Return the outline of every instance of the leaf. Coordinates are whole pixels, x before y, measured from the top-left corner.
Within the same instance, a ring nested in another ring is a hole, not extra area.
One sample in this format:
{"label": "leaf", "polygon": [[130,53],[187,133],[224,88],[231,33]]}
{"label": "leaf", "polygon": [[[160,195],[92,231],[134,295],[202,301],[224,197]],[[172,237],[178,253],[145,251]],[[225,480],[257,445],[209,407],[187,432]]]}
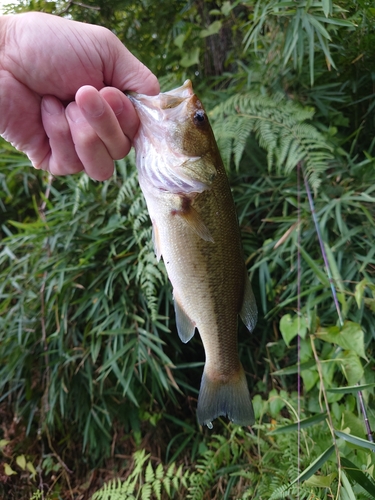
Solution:
{"label": "leaf", "polygon": [[366,278],[357,283],[357,284],[355,288],[355,298],[358,308],[361,308],[362,304],[362,302],[365,290],[368,284],[368,282],[367,278]]}
{"label": "leaf", "polygon": [[339,327],[335,326],[327,328],[319,328],[315,335],[322,340],[336,344],[346,350],[353,351],[363,358],[366,359],[364,348],[364,333],[359,324],[349,321],[345,321],[344,326],[340,329]]}
{"label": "leaf", "polygon": [[7,476],[11,476],[12,475],[17,474],[17,472],[13,470],[9,464],[5,463],[4,464],[4,471]]}
{"label": "leaf", "polygon": [[271,390],[269,396],[269,410],[272,417],[274,417],[278,416],[281,410],[286,405],[285,401],[283,397],[283,393],[284,393],[284,397],[286,397],[286,395],[285,391],[281,391],[279,396],[276,390]]}
{"label": "leaf", "polygon": [[327,19],[329,15],[332,14],[332,1],[330,0],[322,0],[322,5],[324,14]]}
{"label": "leaf", "polygon": [[315,475],[311,476],[308,480],[305,481],[305,484],[311,487],[329,488],[331,485],[333,480],[337,478],[337,473],[332,473],[327,476],[319,475]]}
{"label": "leaf", "polygon": [[219,33],[220,30],[222,26],[222,22],[218,20],[217,20],[210,24],[208,28],[206,29],[201,30],[199,35],[202,39],[203,38]]}
{"label": "leaf", "polygon": [[231,2],[229,1],[224,1],[222,7],[221,6],[221,11],[224,16],[228,16],[231,11],[236,5],[237,4],[231,4]]}
{"label": "leaf", "polygon": [[35,477],[37,473],[37,472],[33,464],[29,461],[26,464],[26,466],[27,470],[31,473],[33,478],[35,478]]}
{"label": "leaf", "polygon": [[24,455],[20,455],[16,457],[16,462],[19,467],[23,470],[25,470],[26,466],[26,460]]}
{"label": "leaf", "polygon": [[305,391],[307,392],[314,388],[319,379],[319,375],[317,370],[315,369],[317,368],[312,368],[307,370],[301,371],[301,376],[303,380]]}
{"label": "leaf", "polygon": [[334,445],[332,445],[326,450],[308,467],[294,480],[290,484],[290,486],[298,482],[305,481],[313,475],[316,471],[320,469],[329,458],[334,450]]}
{"label": "leaf", "polygon": [[369,388],[375,387],[375,383],[370,383],[368,384],[356,385],[344,387],[331,388],[327,389],[327,392],[338,393],[354,393],[365,390]]}
{"label": "leaf", "polygon": [[[300,474],[290,483],[282,488],[283,493],[289,490],[294,484],[298,482],[307,481],[316,471],[320,469],[329,458],[334,450],[334,445],[331,445],[328,449],[323,452],[315,461]],[[276,490],[271,496],[269,500],[275,500],[280,498],[278,490]]]}
{"label": "leaf", "polygon": [[288,347],[290,343],[293,338],[295,338],[298,334],[301,338],[305,338],[307,330],[307,326],[305,318],[302,316],[295,315],[293,318],[290,314],[286,314],[281,318],[280,323],[280,330],[284,340],[284,341]]}
{"label": "leaf", "polygon": [[364,370],[360,359],[355,352],[351,351],[344,351],[341,355],[339,359],[341,363],[341,367],[346,378],[349,384],[353,385],[357,383],[362,378],[364,374]]}
{"label": "leaf", "polygon": [[181,34],[177,36],[174,40],[174,44],[181,49],[185,41],[186,34],[182,33]]}
{"label": "leaf", "polygon": [[350,443],[356,447],[364,448],[369,449],[374,452],[375,452],[375,443],[373,443],[369,441],[352,435],[341,431],[335,430],[335,434],[340,438]]}
{"label": "leaf", "polygon": [[278,428],[268,433],[269,435],[278,434],[292,432],[296,432],[300,429],[312,426],[324,421],[327,415],[326,413],[321,413],[323,414],[318,414],[299,421],[292,424],[289,424]]}
{"label": "leaf", "polygon": [[151,461],[149,461],[146,468],[145,475],[145,479],[147,483],[150,483],[154,481],[155,477],[154,471],[152,466]]}
{"label": "leaf", "polygon": [[348,459],[344,457],[341,457],[341,465],[345,468],[347,475],[375,498],[375,483],[367,475]]}
{"label": "leaf", "polygon": [[313,367],[316,363],[314,359],[310,359],[304,363],[292,365],[282,369],[272,372],[272,375],[276,375],[278,376],[285,375],[289,375],[297,373],[301,371],[307,370]]}
{"label": "leaf", "polygon": [[199,57],[200,51],[199,47],[197,47],[192,50],[184,55],[180,61],[181,66],[185,67],[186,68],[199,63]]}
{"label": "leaf", "polygon": [[1,439],[0,442],[0,449],[1,449],[8,445],[10,441],[5,439]]}
{"label": "leaf", "polygon": [[[349,481],[346,476],[345,472],[342,469],[341,474],[342,487],[341,492],[341,497],[346,500],[357,500],[351,485]],[[346,494],[348,496],[343,496]]]}

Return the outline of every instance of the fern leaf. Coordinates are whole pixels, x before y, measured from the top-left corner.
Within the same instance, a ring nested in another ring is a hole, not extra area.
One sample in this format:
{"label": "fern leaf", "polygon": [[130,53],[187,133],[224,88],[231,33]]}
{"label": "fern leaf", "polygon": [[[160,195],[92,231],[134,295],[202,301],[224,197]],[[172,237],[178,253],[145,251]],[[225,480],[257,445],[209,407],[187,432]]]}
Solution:
{"label": "fern leaf", "polygon": [[152,487],[157,500],[161,500],[161,492],[162,482],[159,480],[157,479],[153,482]]}
{"label": "fern leaf", "polygon": [[144,500],[149,500],[151,499],[152,491],[152,485],[148,483],[145,483],[141,488],[141,499]]}
{"label": "fern leaf", "polygon": [[224,161],[228,164],[233,156],[235,167],[238,169],[250,135],[254,134],[260,146],[266,150],[268,166],[270,171],[276,167],[277,173],[288,175],[303,160],[305,171],[313,190],[318,187],[320,180],[320,174],[328,168],[333,158],[332,151],[327,139],[311,122],[313,115],[313,111],[285,98],[282,94],[276,94],[271,97],[252,92],[241,94],[233,95],[212,110],[211,115],[219,146],[224,148],[223,153]]}

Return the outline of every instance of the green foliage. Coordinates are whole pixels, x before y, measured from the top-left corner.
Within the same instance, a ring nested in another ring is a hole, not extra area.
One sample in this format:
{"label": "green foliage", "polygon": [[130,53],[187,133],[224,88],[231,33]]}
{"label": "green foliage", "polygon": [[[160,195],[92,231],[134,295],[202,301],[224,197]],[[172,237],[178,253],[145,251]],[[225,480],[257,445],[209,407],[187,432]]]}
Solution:
{"label": "green foliage", "polygon": [[270,171],[275,169],[277,174],[286,176],[302,161],[312,185],[316,190],[320,183],[319,174],[327,170],[333,158],[333,148],[329,143],[328,138],[310,123],[313,116],[313,110],[300,106],[296,103],[286,100],[282,94],[276,94],[271,97],[263,96],[256,92],[248,92],[231,96],[212,110],[212,116],[215,122],[215,131],[218,137],[223,157],[228,165],[233,154],[235,165],[238,167],[249,139],[250,134],[254,133],[258,144],[267,151],[267,163]]}
{"label": "green foliage", "polygon": [[[92,182],[85,175],[50,181],[47,174],[30,170],[27,161],[7,144],[1,142],[0,201],[1,232],[0,273],[0,401],[8,401],[17,416],[25,418],[28,434],[53,437],[66,454],[77,452],[71,443],[78,442],[84,460],[97,467],[102,457],[109,455],[115,427],[123,429],[124,436],[113,441],[115,449],[125,444],[140,448],[125,482],[113,481],[96,494],[98,499],[131,496],[141,498],[190,498],[235,499],[318,498],[374,498],[374,470],[373,445],[367,440],[357,399],[361,389],[372,429],[375,425],[374,377],[375,287],[375,151],[374,86],[375,36],[374,9],[369,1],[306,1],[130,2],[101,0],[93,2],[24,2],[20,8],[43,10],[110,27],[159,77],[165,91],[189,76],[210,114],[232,185],[243,236],[244,252],[261,313],[255,336],[240,335],[240,355],[250,379],[258,425],[245,430],[217,421],[214,436],[194,425],[195,400],[202,367],[202,350],[196,338],[183,349],[176,336],[170,305],[170,291],[163,266],[154,259],[147,211],[137,183],[132,157],[118,164],[115,178],[102,184]],[[157,466],[141,442],[149,426],[166,431],[157,442],[161,450]],[[304,185],[305,176],[314,190],[315,211],[332,278],[327,273]],[[336,290],[344,325],[339,322],[330,287]]]}
{"label": "green foliage", "polygon": [[[185,498],[200,500],[206,499],[208,491],[212,500],[222,498],[235,499],[271,499],[316,498],[327,499],[345,490],[353,492],[357,500],[363,499],[374,491],[375,483],[371,476],[375,466],[374,455],[364,453],[363,446],[374,447],[372,443],[352,436],[346,432],[335,431],[340,437],[336,455],[335,448],[330,441],[331,435],[324,415],[302,423],[299,433],[294,432],[298,422],[290,423],[297,413],[297,396],[294,392],[291,400],[287,394],[281,402],[288,417],[277,416],[281,424],[276,427],[271,415],[272,404],[279,398],[276,394],[265,400],[256,395],[254,402],[259,422],[251,432],[231,425],[219,434],[208,437],[200,447],[200,454],[193,470],[184,470],[175,464],[153,466],[148,455],[141,451],[134,454],[134,466],[125,482],[111,481],[94,495],[93,500],[123,498]],[[347,421],[355,416],[346,409]],[[335,425],[342,427],[346,423],[334,420]],[[338,469],[337,459],[342,461],[343,470]],[[361,469],[358,463],[366,462],[366,469]],[[175,490],[169,490],[172,483]]]}
{"label": "green foliage", "polygon": [[328,68],[336,68],[331,54],[332,46],[332,39],[331,32],[335,33],[340,26],[354,29],[354,24],[344,18],[346,11],[338,5],[329,0],[319,1],[280,2],[279,0],[263,1],[259,0],[255,5],[253,14],[244,38],[246,51],[252,45],[255,53],[262,48],[268,52],[268,56],[272,58],[276,56],[275,49],[282,45],[282,61],[284,68],[292,58],[292,67],[301,73],[303,69],[303,64],[306,54],[308,59],[311,86],[314,84],[315,67],[314,60],[316,51],[319,55],[324,55]]}
{"label": "green foliage", "polygon": [[173,463],[165,467],[160,463],[155,469],[149,456],[143,450],[135,453],[133,457],[134,463],[132,470],[124,483],[119,480],[108,483],[100,490],[93,495],[92,500],[134,500],[139,498],[143,500],[148,500],[152,498],[159,500],[163,498],[176,498],[177,493],[182,496],[183,492],[186,488],[189,475],[189,471],[183,471],[182,465],[178,467]]}
{"label": "green foliage", "polygon": [[[0,290],[1,304],[0,331],[2,349],[0,371],[2,397],[13,398],[20,412],[31,424],[36,413],[40,411],[44,424],[61,432],[68,432],[66,422],[74,423],[78,432],[83,436],[83,448],[89,446],[92,453],[100,453],[101,447],[110,446],[112,418],[119,418],[126,427],[139,420],[137,407],[152,408],[154,397],[162,406],[164,396],[176,385],[169,368],[174,365],[165,351],[163,336],[170,330],[160,321],[159,304],[166,292],[166,276],[163,268],[157,266],[151,243],[151,235],[146,208],[137,183],[134,167],[128,162],[119,164],[117,176],[109,182],[101,184],[89,181],[87,177],[73,178],[53,182],[43,173],[33,176],[28,188],[37,192],[39,182],[47,194],[37,193],[26,217],[20,212],[23,221],[9,219],[2,227],[4,234],[0,258],[1,280]],[[4,183],[4,192],[12,193],[12,183],[27,182],[28,175],[16,168]],[[22,204],[15,193],[3,199],[4,206]],[[145,402],[145,394],[150,395],[149,404]],[[126,178],[126,190],[121,188]]]}

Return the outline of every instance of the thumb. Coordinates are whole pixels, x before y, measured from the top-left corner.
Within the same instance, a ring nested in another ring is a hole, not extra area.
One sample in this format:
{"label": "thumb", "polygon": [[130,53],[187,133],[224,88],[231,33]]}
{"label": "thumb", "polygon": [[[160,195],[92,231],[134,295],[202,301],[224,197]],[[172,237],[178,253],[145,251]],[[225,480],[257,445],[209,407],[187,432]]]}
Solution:
{"label": "thumb", "polygon": [[148,95],[157,95],[160,91],[160,85],[155,75],[142,63],[116,38],[116,46],[115,57],[113,63],[113,72],[111,80],[111,85],[123,91],[132,91]]}

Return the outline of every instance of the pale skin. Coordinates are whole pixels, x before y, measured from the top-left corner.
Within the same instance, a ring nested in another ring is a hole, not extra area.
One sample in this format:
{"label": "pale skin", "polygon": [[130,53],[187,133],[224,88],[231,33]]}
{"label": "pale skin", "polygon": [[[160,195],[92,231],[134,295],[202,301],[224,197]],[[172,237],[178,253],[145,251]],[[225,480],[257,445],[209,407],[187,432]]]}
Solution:
{"label": "pale skin", "polygon": [[0,135],[28,156],[35,168],[46,170],[55,175],[66,175],[84,171],[92,178],[100,181],[108,179],[114,172],[114,160],[122,158],[129,153],[133,139],[139,125],[139,120],[131,102],[124,94],[125,90],[151,95],[159,94],[160,87],[154,74],[128,51],[115,35],[105,28],[72,21],[47,14],[33,12],[11,16],[0,16]]}

